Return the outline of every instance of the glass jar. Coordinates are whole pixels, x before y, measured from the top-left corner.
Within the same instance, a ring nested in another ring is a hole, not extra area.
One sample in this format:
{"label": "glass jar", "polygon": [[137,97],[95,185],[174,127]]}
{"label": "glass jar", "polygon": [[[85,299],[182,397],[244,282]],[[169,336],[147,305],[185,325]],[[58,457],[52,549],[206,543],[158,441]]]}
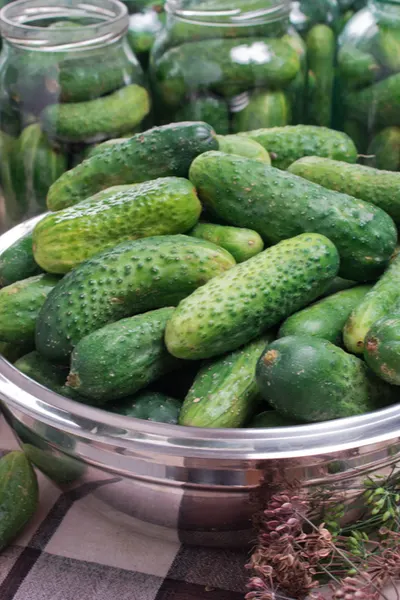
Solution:
{"label": "glass jar", "polygon": [[159,124],[187,120],[203,120],[211,124],[220,135],[264,127],[281,126],[302,121],[304,109],[304,94],[306,74],[306,56],[304,42],[290,25],[290,1],[284,0],[166,0],[167,21],[152,50],[150,62],[150,77],[155,107],[155,117]]}
{"label": "glass jar", "polygon": [[129,20],[128,41],[131,48],[139,60],[143,68],[147,70],[150,52],[157,36],[165,23],[165,19],[164,0],[144,0],[144,2],[133,2],[125,1],[131,14]]}
{"label": "glass jar", "polygon": [[0,176],[5,212],[0,228],[4,230],[22,220],[45,211],[47,189],[62,173],[78,161],[88,145],[140,130],[150,110],[149,94],[143,83],[143,72],[126,39],[128,24],[127,8],[116,0],[85,0],[84,4],[78,0],[19,0],[4,7],[0,13],[0,29],[3,39],[3,47],[0,58]]}
{"label": "glass jar", "polygon": [[291,14],[290,18],[293,26],[303,37],[315,24],[325,24],[336,30],[340,21],[340,12],[337,0],[296,0],[291,3]]}

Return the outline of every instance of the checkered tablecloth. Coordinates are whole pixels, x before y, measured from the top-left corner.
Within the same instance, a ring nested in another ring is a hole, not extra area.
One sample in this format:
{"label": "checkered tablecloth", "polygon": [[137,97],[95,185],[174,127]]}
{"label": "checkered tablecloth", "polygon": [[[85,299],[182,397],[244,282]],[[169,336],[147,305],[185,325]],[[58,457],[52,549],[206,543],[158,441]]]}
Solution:
{"label": "checkered tablecloth", "polygon": [[[246,556],[245,552],[223,551],[191,547],[144,537],[93,512],[85,502],[85,489],[78,488],[63,494],[49,480],[39,473],[40,495],[40,506],[36,517],[12,546],[0,553],[0,600],[243,600],[246,577],[244,567]],[[4,453],[18,446],[9,428],[0,416],[0,452]]]}

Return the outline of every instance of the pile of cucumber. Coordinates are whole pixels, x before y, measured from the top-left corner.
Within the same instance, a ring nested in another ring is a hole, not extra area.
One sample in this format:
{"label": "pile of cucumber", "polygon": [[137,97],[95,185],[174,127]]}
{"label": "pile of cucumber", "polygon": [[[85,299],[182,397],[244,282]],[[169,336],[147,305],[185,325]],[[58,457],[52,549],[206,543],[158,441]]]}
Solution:
{"label": "pile of cucumber", "polygon": [[205,122],[181,122],[148,130],[129,138],[100,145],[90,157],[64,174],[51,186],[47,198],[50,214],[0,256],[0,338],[3,352],[21,372],[61,395],[120,414],[167,423],[203,427],[270,427],[328,420],[362,414],[398,402],[400,379],[400,257],[397,246],[400,217],[400,175],[356,164],[358,152],[348,135],[322,127],[301,125],[251,131],[240,135],[220,136]]}

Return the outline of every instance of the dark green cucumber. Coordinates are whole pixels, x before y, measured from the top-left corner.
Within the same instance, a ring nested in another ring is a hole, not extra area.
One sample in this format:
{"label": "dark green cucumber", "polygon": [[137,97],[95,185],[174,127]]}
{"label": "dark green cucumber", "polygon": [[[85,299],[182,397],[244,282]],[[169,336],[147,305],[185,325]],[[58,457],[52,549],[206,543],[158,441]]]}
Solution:
{"label": "dark green cucumber", "polygon": [[352,140],[344,133],[326,128],[309,125],[299,125],[280,128],[262,129],[252,131],[242,134],[258,142],[270,153],[273,166],[283,170],[300,158],[307,156],[320,156],[352,163],[357,161],[357,150]]}
{"label": "dark green cucumber", "polygon": [[291,121],[291,105],[286,93],[282,91],[257,91],[252,94],[246,107],[239,111],[233,114],[232,129],[236,132],[245,132],[256,129],[283,126],[288,125]]}
{"label": "dark green cucumber", "polygon": [[372,286],[369,285],[354,287],[348,290],[342,291],[327,297],[291,316],[283,323],[279,331],[278,337],[280,338],[295,335],[304,335],[316,337],[327,340],[336,345],[342,345],[342,331],[345,324],[351,313],[354,309],[363,299]]}
{"label": "dark green cucumber", "polygon": [[0,340],[16,344],[24,344],[33,341],[35,332],[36,320],[42,306],[51,290],[55,287],[59,280],[56,276],[40,274],[17,282],[0,290]]}
{"label": "dark green cucumber", "polygon": [[38,507],[38,485],[36,475],[30,463],[23,452],[19,451],[14,451],[7,454],[0,459],[0,550],[4,548],[16,538],[34,515]]}
{"label": "dark green cucumber", "polygon": [[0,286],[4,287],[21,280],[38,274],[43,271],[35,261],[33,256],[32,239],[32,233],[28,233],[18,240],[3,252],[0,257]]}
{"label": "dark green cucumber", "polygon": [[285,427],[292,426],[298,424],[298,422],[292,419],[283,416],[274,410],[268,410],[256,415],[247,427],[250,428],[266,428]]}
{"label": "dark green cucumber", "polygon": [[138,58],[144,68],[148,67],[149,54],[153,46],[157,36],[162,29],[166,20],[166,16],[162,9],[156,11],[150,5],[142,12],[130,15],[128,32],[127,33],[127,40],[133,52]]}
{"label": "dark green cucumber", "polygon": [[203,367],[199,372],[183,403],[179,418],[179,424],[185,426],[212,428],[235,428],[242,427],[255,412],[260,401],[260,397],[255,378],[255,368],[260,355],[273,338],[273,335],[266,335],[261,338],[234,352],[220,358]]}
{"label": "dark green cucumber", "polygon": [[306,157],[294,163],[289,167],[288,171],[303,178],[333,190],[347,194],[378,206],[390,215],[397,225],[400,225],[400,173],[395,173],[372,168],[367,166],[349,164],[324,158],[314,157]]}
{"label": "dark green cucumber", "polygon": [[228,272],[215,278],[181,301],[166,328],[166,342],[168,350],[175,356],[192,360],[212,357],[238,348],[254,339],[294,312],[299,310],[317,298],[325,288],[328,282],[336,276],[339,265],[338,251],[326,237],[316,234],[304,234],[280,243],[235,267]]}
{"label": "dark green cucumber", "polygon": [[22,221],[26,214],[27,208],[24,195],[19,194],[17,187],[23,182],[16,181],[15,174],[15,165],[20,166],[20,160],[18,154],[18,140],[0,130],[0,180],[5,203],[6,212],[9,219],[16,224]]}
{"label": "dark green cucumber", "polygon": [[382,273],[389,261],[397,241],[397,230],[391,218],[380,208],[350,196],[329,190],[299,177],[245,158],[216,152],[208,152],[194,160],[190,170],[190,177],[205,208],[230,225],[252,228],[259,233],[266,243],[273,244],[305,232],[319,233],[326,236],[337,246],[341,259],[340,275],[345,278],[361,281],[374,280]]}
{"label": "dark green cucumber", "polygon": [[392,260],[388,268],[379,280],[367,294],[361,303],[352,312],[345,326],[343,334],[346,347],[349,351],[355,354],[363,354],[364,348],[364,340],[369,330],[376,321],[393,313],[397,306],[400,306],[400,254]]}
{"label": "dark green cucumber", "polygon": [[345,45],[338,51],[338,74],[345,87],[349,89],[361,87],[372,83],[378,75],[380,67],[373,55],[358,48],[352,45]]}
{"label": "dark green cucumber", "polygon": [[369,134],[365,127],[361,125],[361,124],[354,120],[348,119],[343,122],[343,126],[341,128],[354,142],[360,155],[363,154],[363,155],[367,154],[367,150],[369,142]]}
{"label": "dark green cucumber", "polygon": [[374,126],[379,127],[396,126],[400,121],[400,72],[387,78],[366,88],[349,93],[346,98],[346,104],[348,112],[348,116],[360,122],[367,127],[368,127],[373,117]]}
{"label": "dark green cucumber", "polygon": [[137,134],[123,143],[104,148],[104,152],[84,161],[73,169],[65,173],[50,188],[47,199],[48,209],[57,210],[74,204],[89,197],[102,190],[115,185],[137,183],[167,176],[187,177],[191,162],[202,152],[219,149],[214,130],[204,122],[185,122],[151,129],[141,134]]}
{"label": "dark green cucumber", "polygon": [[35,260],[45,271],[53,273],[66,273],[85,260],[106,249],[111,248],[124,241],[154,236],[184,233],[191,229],[197,222],[201,213],[201,205],[193,186],[187,179],[170,177],[159,179],[143,183],[109,188],[78,204],[47,216],[36,225],[33,235],[33,244]]}
{"label": "dark green cucumber", "polygon": [[228,134],[230,130],[229,110],[226,100],[209,95],[203,95],[193,99],[175,112],[173,120],[177,122],[182,121],[202,121],[208,123],[218,134],[223,135]]}
{"label": "dark green cucumber", "polygon": [[328,286],[324,292],[320,297],[326,297],[337,293],[341,291],[348,290],[357,285],[357,282],[350,280],[344,279],[340,277],[336,277]]}
{"label": "dark green cucumber", "polygon": [[332,109],[333,87],[335,76],[336,38],[332,29],[328,25],[320,24],[315,26],[308,32],[306,40],[307,47],[308,67],[309,71],[315,79],[314,85],[309,88],[307,107],[308,121],[310,124],[329,127],[332,121]]}
{"label": "dark green cucumber", "polygon": [[263,241],[257,232],[248,229],[205,223],[199,223],[195,228],[191,230],[190,235],[194,237],[209,241],[227,250],[234,258],[237,263],[241,263],[258,254],[264,249],[264,245]]}
{"label": "dark green cucumber", "polygon": [[296,125],[305,122],[305,102],[306,98],[305,92],[307,84],[307,50],[305,42],[299,34],[292,28],[289,32],[282,36],[282,40],[286,41],[297,53],[300,61],[300,69],[298,73],[286,89],[286,92],[290,106],[290,110],[291,118],[290,123]]}
{"label": "dark green cucumber", "polygon": [[174,398],[170,397],[158,392],[145,391],[138,395],[132,400],[124,400],[117,404],[107,406],[107,410],[126,416],[150,421],[171,424],[177,424],[182,404],[182,402]]}
{"label": "dark green cucumber", "polygon": [[150,98],[146,89],[136,84],[132,84],[103,97],[91,101],[50,105],[41,113],[41,121],[43,129],[50,138],[66,142],[79,142],[92,143],[110,137],[115,137],[129,131],[139,124],[150,111]]}
{"label": "dark green cucumber", "polygon": [[390,127],[384,129],[373,138],[369,146],[367,153],[368,157],[367,164],[378,169],[383,169],[391,171],[396,171],[400,170],[400,127]]}
{"label": "dark green cucumber", "polygon": [[15,363],[19,359],[33,349],[33,344],[28,343],[28,344],[19,345],[6,342],[0,342],[0,352],[1,356],[11,363]]}
{"label": "dark green cucumber", "polygon": [[68,376],[67,385],[80,394],[89,398],[99,406],[103,405],[108,401],[126,397],[134,394],[145,387],[165,373],[180,368],[180,361],[168,354],[164,342],[165,325],[174,312],[174,308],[162,308],[112,323],[88,335],[78,342],[72,353],[70,372]]}
{"label": "dark green cucumber", "polygon": [[376,322],[369,331],[365,340],[364,357],[367,364],[380,378],[393,385],[400,385],[400,315],[398,311],[397,313],[382,319]]}
{"label": "dark green cucumber", "polygon": [[74,347],[82,338],[108,324],[123,318],[166,306],[173,306],[209,280],[235,265],[235,261],[229,253],[209,242],[182,235],[170,236],[161,236],[123,243],[86,261],[65,276],[44,304],[38,319],[36,334],[36,347],[44,356],[55,361],[66,360]]}
{"label": "dark green cucumber", "polygon": [[250,139],[243,136],[233,135],[222,136],[218,135],[217,138],[219,146],[219,150],[224,153],[238,155],[257,160],[266,164],[271,165],[271,160],[267,151],[258,143]]}
{"label": "dark green cucumber", "polygon": [[317,422],[360,415],[376,410],[396,401],[394,390],[378,380],[362,361],[327,341],[319,338],[304,336],[289,336],[276,341],[269,345],[259,360],[256,372],[256,379],[261,394],[266,401],[282,415],[303,422]]}

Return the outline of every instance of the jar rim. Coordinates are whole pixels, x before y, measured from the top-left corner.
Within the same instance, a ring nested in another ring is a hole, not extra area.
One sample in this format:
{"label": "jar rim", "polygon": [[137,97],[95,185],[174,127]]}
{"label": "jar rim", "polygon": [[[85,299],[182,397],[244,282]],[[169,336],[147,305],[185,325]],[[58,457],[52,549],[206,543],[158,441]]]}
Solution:
{"label": "jar rim", "polygon": [[267,7],[252,8],[250,7],[243,10],[240,6],[236,7],[207,9],[202,9],[201,6],[191,5],[185,0],[166,0],[165,9],[166,12],[184,21],[193,23],[223,26],[233,26],[237,27],[261,24],[288,18],[290,14],[290,0],[275,0],[273,4]]}

